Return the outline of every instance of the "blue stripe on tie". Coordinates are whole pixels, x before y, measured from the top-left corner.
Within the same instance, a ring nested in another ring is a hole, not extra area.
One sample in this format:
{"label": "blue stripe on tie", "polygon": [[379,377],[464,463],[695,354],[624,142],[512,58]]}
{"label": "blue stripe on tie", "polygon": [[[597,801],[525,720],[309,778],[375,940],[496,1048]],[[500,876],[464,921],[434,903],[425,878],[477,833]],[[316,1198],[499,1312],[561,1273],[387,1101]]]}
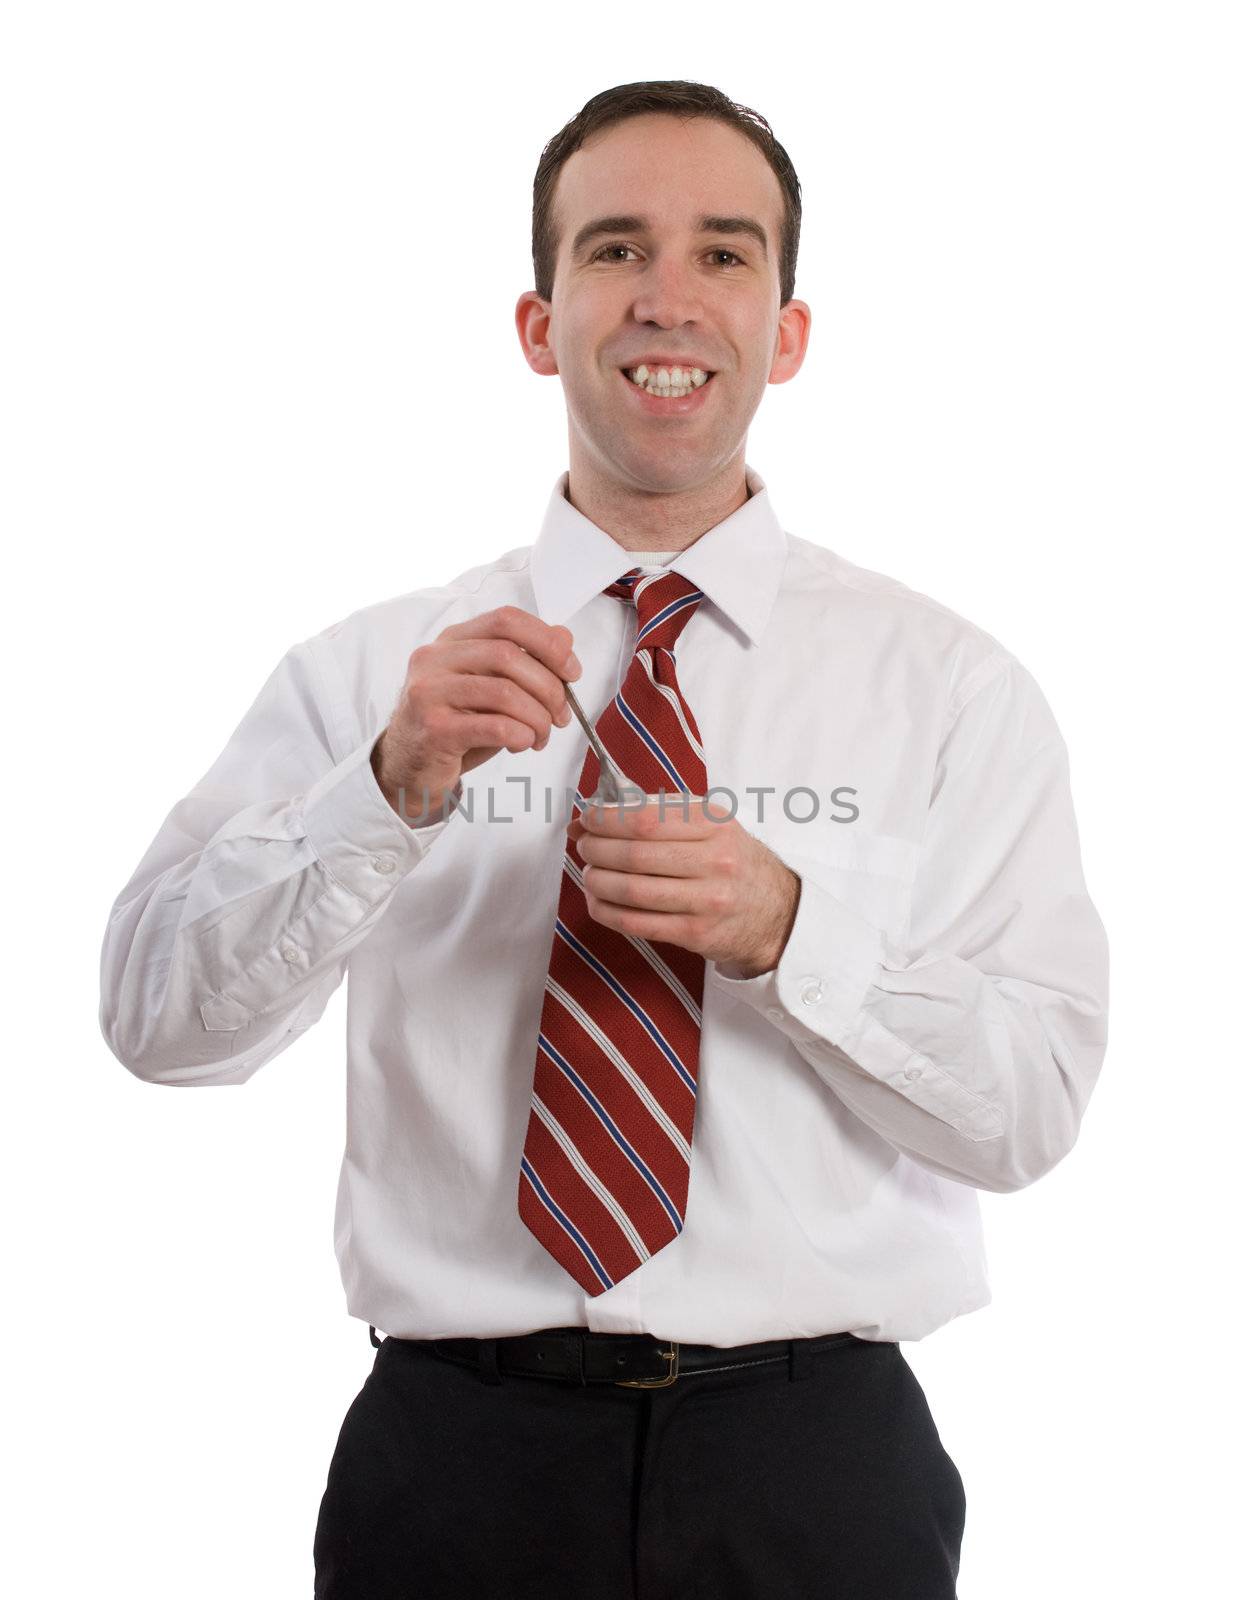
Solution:
{"label": "blue stripe on tie", "polygon": [[686,793],[690,792],[681,776],[655,738],[627,705],[623,698],[622,693],[618,691],[615,702],[623,718],[635,731],[652,752],[658,762],[673,780],[679,790]]}
{"label": "blue stripe on tie", "polygon": [[671,602],[651,619],[638,635],[636,646],[652,631],[663,622],[679,611],[698,604],[703,597],[700,590]]}
{"label": "blue stripe on tie", "polygon": [[522,1171],[529,1179],[542,1203],[568,1235],[572,1238],[605,1289],[613,1287],[613,1281],[602,1267],[590,1246],[549,1194],[527,1157],[522,1154]]}
{"label": "blue stripe on tie", "polygon": [[570,1080],[590,1105],[620,1150],[636,1169],[668,1214],[676,1232],[681,1230],[682,1220],[645,1163],[618,1128],[609,1114],[572,1066],[540,1031],[539,1046]]}
{"label": "blue stripe on tie", "polygon": [[[702,1008],[696,1004],[686,987],[671,967],[659,954],[654,945],[636,935],[622,934],[640,953],[666,984],[696,1024],[701,1026]],[[567,851],[564,860],[564,869],[576,885],[584,890],[582,871]]]}
{"label": "blue stripe on tie", "polygon": [[646,1014],[634,999],[581,941],[577,939],[561,918],[557,916],[556,931],[604,980],[633,1013],[648,1032],[657,1046],[682,1078],[693,1095],[696,1091],[696,1084],[680,1059],[675,1054]]}

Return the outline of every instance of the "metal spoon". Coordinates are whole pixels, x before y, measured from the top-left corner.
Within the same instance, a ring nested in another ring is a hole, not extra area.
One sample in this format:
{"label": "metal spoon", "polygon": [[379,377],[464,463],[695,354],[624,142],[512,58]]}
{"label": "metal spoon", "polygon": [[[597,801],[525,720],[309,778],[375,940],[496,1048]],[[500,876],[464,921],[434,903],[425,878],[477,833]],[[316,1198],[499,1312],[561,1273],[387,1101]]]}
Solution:
{"label": "metal spoon", "polygon": [[616,776],[614,768],[607,753],[580,704],[570,684],[565,683],[566,697],[574,713],[599,761],[599,779],[595,795],[587,798],[587,803],[608,802],[627,803],[640,792],[634,788],[624,789]]}

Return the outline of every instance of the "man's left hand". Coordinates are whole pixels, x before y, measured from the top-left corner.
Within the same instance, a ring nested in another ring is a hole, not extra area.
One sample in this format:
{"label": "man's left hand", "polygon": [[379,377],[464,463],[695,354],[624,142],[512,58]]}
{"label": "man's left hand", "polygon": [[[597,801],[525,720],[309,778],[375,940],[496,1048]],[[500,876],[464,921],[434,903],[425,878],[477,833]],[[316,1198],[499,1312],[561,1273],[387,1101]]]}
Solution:
{"label": "man's left hand", "polygon": [[787,941],[799,902],[800,878],[717,803],[675,794],[643,805],[592,804],[569,824],[568,833],[585,865],[582,878],[591,918],[628,935],[683,947],[729,969],[727,976],[752,977],[775,968]]}

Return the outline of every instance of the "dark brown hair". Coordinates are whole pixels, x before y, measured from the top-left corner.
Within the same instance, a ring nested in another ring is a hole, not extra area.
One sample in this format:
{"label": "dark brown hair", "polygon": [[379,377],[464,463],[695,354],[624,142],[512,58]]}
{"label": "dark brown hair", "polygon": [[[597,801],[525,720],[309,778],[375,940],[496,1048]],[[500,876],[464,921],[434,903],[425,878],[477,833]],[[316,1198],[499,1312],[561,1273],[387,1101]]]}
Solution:
{"label": "dark brown hair", "polygon": [[801,218],[801,191],[796,172],[784,147],[776,140],[767,121],[758,113],[734,102],[713,86],[680,80],[631,83],[597,93],[545,146],[538,164],[533,187],[532,248],[536,292],[543,300],[552,301],[558,241],[551,205],[561,166],[593,133],[633,116],[661,112],[684,118],[710,117],[719,119],[748,137],[762,152],[778,178],[784,202],[779,261],[780,303],[783,307],[793,297]]}

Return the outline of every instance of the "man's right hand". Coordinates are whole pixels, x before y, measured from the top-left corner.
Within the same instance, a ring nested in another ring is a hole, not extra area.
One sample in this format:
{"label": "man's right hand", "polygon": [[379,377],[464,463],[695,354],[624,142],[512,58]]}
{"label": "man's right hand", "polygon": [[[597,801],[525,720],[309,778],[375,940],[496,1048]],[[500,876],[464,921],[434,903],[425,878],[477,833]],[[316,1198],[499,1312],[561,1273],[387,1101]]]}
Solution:
{"label": "man's right hand", "polygon": [[375,744],[370,758],[377,783],[391,805],[406,822],[437,816],[462,775],[505,748],[512,752],[544,748],[554,723],[562,728],[572,720],[563,685],[581,675],[581,665],[571,652],[572,634],[565,626],[552,626],[518,607],[506,605],[443,630],[434,641],[417,647],[409,658],[406,678],[390,722]]}

